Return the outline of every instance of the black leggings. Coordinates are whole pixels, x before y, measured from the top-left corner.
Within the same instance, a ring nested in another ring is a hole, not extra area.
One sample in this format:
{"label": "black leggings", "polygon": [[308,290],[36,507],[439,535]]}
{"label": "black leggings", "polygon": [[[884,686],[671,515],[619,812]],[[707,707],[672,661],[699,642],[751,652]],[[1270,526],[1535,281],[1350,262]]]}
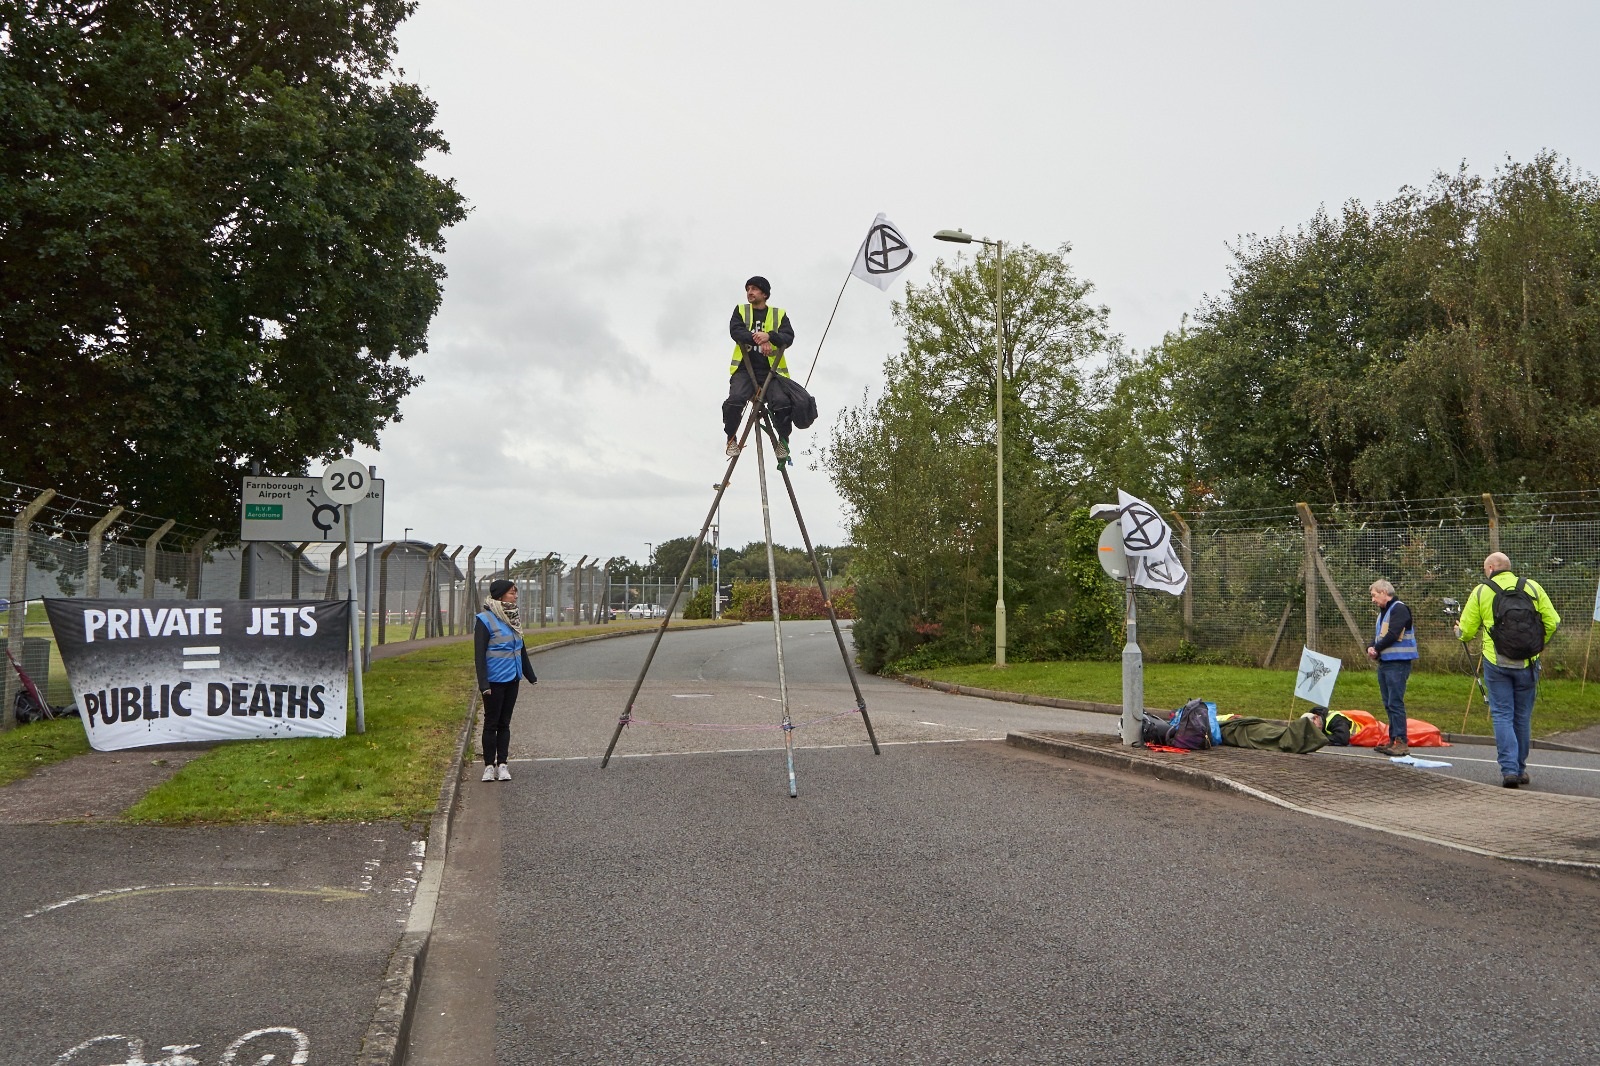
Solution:
{"label": "black leggings", "polygon": [[[742,364],[731,377],[728,397],[722,407],[723,427],[726,437],[736,437],[744,409],[754,396],[757,387]],[[765,402],[779,437],[787,440],[792,431],[793,402],[785,390],[781,375],[775,375],[767,387]],[[757,381],[765,381],[768,373],[767,356],[756,354],[746,356],[755,372]]]}
{"label": "black leggings", "polygon": [[517,698],[519,682],[514,680],[507,682],[491,682],[489,691],[483,698],[483,720],[482,751],[485,765],[503,764],[507,761],[510,737],[510,722]]}

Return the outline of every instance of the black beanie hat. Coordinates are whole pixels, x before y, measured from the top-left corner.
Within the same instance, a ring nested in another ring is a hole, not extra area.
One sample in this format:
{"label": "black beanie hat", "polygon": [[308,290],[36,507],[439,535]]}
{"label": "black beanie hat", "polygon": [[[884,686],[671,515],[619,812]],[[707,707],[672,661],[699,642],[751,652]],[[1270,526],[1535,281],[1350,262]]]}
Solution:
{"label": "black beanie hat", "polygon": [[745,284],[746,289],[752,286],[758,288],[765,295],[770,296],[771,292],[770,284],[766,278],[758,275],[750,278]]}
{"label": "black beanie hat", "polygon": [[506,579],[498,579],[491,582],[489,588],[489,594],[492,599],[499,600],[503,599],[505,594],[514,587],[514,583]]}

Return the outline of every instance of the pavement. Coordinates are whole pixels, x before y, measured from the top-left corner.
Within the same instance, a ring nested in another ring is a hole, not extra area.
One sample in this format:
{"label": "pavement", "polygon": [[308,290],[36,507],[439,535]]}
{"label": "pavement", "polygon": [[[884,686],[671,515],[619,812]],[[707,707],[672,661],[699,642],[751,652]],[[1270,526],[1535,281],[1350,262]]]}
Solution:
{"label": "pavement", "polygon": [[[187,1052],[202,1061],[300,1061],[384,1064],[401,1062],[431,940],[465,753],[470,709],[465,708],[461,744],[431,827],[387,823],[339,826],[140,828],[104,824],[187,757],[175,752],[92,753],[0,790],[0,882],[10,886],[0,910],[0,944],[14,987],[36,990],[11,1001],[0,1065],[95,1060],[119,1053],[131,1062]],[[1124,747],[1104,733],[1028,728],[1003,734],[1013,748],[1251,798],[1317,818],[1571,875],[1600,876],[1600,800],[1495,788],[1368,760],[1320,759],[1230,748],[1176,757]],[[988,739],[994,729],[916,720],[892,744]],[[820,747],[860,746],[860,723],[847,718],[813,733]],[[498,819],[458,857],[464,862],[485,861],[500,843]],[[374,648],[380,658],[462,637]],[[849,705],[842,690],[814,709],[820,715]],[[473,945],[459,939],[446,948],[471,961]],[[1600,746],[1600,735],[1562,738],[1568,744]],[[617,706],[615,686],[602,686],[606,705]],[[587,735],[573,752],[598,750]],[[688,736],[667,750],[693,751]],[[615,717],[595,722],[602,737]],[[477,993],[493,995],[493,978]],[[481,969],[495,970],[491,951]]]}
{"label": "pavement", "polygon": [[[1559,871],[1600,877],[1600,799],[1507,789],[1370,758],[1331,758],[1227,747],[1179,755],[1123,746],[1119,738],[1100,734],[1030,731],[1010,733],[1006,740],[1015,746],[1076,761],[1214,790],[1237,793],[1320,818],[1477,854]],[[1420,757],[1450,758],[1448,749],[1412,749]]]}

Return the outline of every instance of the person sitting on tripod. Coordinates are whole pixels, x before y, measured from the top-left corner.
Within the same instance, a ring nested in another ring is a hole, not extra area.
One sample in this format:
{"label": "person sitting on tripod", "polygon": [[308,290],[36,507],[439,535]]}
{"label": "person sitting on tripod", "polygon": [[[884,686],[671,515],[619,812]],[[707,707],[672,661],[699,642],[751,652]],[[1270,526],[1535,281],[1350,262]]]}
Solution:
{"label": "person sitting on tripod", "polygon": [[761,385],[766,384],[769,372],[776,371],[765,395],[766,406],[779,439],[775,448],[780,470],[790,459],[789,437],[792,431],[792,401],[784,387],[784,381],[790,377],[784,354],[794,343],[794,332],[791,322],[783,309],[769,306],[770,284],[763,276],[753,276],[745,283],[747,302],[735,307],[730,323],[730,335],[735,343],[731,361],[728,397],[722,405],[723,427],[727,440],[725,454],[730,458],[739,454],[740,448],[736,435],[744,408]]}

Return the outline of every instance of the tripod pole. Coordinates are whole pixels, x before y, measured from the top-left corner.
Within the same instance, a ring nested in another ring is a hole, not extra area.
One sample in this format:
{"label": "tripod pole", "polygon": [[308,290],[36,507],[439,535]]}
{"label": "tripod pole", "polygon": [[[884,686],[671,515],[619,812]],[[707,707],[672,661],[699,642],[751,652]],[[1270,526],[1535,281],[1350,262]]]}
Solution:
{"label": "tripod pole", "polygon": [[1461,731],[1465,732],[1468,718],[1475,693],[1480,684],[1479,675],[1483,661],[1480,646],[1480,653],[1474,666],[1474,670],[1465,709],[1464,710]]}
{"label": "tripod pole", "polygon": [[855,697],[858,709],[862,717],[874,754],[881,754],[849,652],[846,648],[830,594],[822,575],[801,511],[788,470],[784,469],[781,473],[786,487],[814,576],[822,593],[824,603]]}
{"label": "tripod pole", "polygon": [[769,575],[769,584],[782,715],[782,727],[785,741],[790,797],[798,797],[793,754],[793,728],[790,715],[786,679],[779,599],[776,580],[776,571],[765,464],[761,435],[756,436],[758,472]]}
{"label": "tripod pole", "polygon": [[[696,541],[690,552],[679,578],[666,613],[661,622],[602,759],[601,769],[606,767],[624,729],[631,719],[631,712],[660,643],[670,621],[699,551],[709,534],[709,530],[738,460],[737,454],[730,459]],[[741,452],[757,421],[766,384],[762,383],[755,396],[756,405],[747,419],[739,441]]]}

